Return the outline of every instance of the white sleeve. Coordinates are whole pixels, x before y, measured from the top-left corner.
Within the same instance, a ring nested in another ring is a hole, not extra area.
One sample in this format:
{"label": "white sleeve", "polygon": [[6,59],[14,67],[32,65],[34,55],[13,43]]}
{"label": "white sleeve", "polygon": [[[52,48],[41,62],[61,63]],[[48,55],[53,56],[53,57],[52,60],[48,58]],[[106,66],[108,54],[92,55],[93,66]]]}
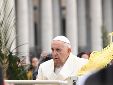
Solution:
{"label": "white sleeve", "polygon": [[36,80],[43,80],[43,74],[42,69],[42,65],[40,65],[38,70],[38,74],[37,75]]}

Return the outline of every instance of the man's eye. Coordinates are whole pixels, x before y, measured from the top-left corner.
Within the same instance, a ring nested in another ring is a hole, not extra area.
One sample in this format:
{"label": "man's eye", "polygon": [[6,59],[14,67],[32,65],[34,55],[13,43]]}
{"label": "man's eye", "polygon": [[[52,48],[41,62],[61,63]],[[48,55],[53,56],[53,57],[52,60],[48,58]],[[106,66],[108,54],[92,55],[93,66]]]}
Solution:
{"label": "man's eye", "polygon": [[55,51],[53,50],[55,49],[51,48],[52,51]]}
{"label": "man's eye", "polygon": [[60,52],[62,50],[60,49],[56,49],[57,52]]}

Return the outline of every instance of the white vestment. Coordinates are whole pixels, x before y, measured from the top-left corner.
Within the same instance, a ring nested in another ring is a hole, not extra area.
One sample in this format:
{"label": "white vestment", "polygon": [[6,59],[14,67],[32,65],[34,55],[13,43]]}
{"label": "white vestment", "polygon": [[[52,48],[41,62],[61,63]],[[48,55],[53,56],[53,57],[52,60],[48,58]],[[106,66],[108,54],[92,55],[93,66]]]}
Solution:
{"label": "white vestment", "polygon": [[41,64],[39,67],[37,78],[38,81],[38,79],[41,80],[65,80],[69,78],[71,76],[76,76],[78,71],[79,69],[80,71],[80,69],[83,65],[87,63],[88,60],[87,59],[79,58],[75,56],[71,53],[70,54],[70,55],[65,63],[58,74],[57,75],[54,71],[54,63],[53,59],[47,61]]}

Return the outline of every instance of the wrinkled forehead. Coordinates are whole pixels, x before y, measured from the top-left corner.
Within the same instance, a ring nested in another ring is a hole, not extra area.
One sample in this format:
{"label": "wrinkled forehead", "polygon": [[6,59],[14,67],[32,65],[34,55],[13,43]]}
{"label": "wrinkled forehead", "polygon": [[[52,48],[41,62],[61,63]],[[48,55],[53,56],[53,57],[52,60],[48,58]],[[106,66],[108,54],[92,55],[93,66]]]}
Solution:
{"label": "wrinkled forehead", "polygon": [[55,45],[63,45],[65,43],[62,41],[56,40],[52,40],[52,43],[50,44]]}

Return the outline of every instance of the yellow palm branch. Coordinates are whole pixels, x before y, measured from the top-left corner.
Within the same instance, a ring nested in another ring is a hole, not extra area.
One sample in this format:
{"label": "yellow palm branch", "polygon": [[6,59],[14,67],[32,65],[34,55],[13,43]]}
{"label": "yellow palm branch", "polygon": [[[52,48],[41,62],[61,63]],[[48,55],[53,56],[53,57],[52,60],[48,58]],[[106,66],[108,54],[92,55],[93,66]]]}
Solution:
{"label": "yellow palm branch", "polygon": [[108,65],[113,58],[113,44],[112,40],[113,32],[111,33],[109,33],[110,39],[110,44],[106,47],[100,51],[93,51],[90,56],[88,63],[83,66],[78,72],[78,76],[85,74],[85,73],[95,71],[103,68],[107,66],[107,63]]}

